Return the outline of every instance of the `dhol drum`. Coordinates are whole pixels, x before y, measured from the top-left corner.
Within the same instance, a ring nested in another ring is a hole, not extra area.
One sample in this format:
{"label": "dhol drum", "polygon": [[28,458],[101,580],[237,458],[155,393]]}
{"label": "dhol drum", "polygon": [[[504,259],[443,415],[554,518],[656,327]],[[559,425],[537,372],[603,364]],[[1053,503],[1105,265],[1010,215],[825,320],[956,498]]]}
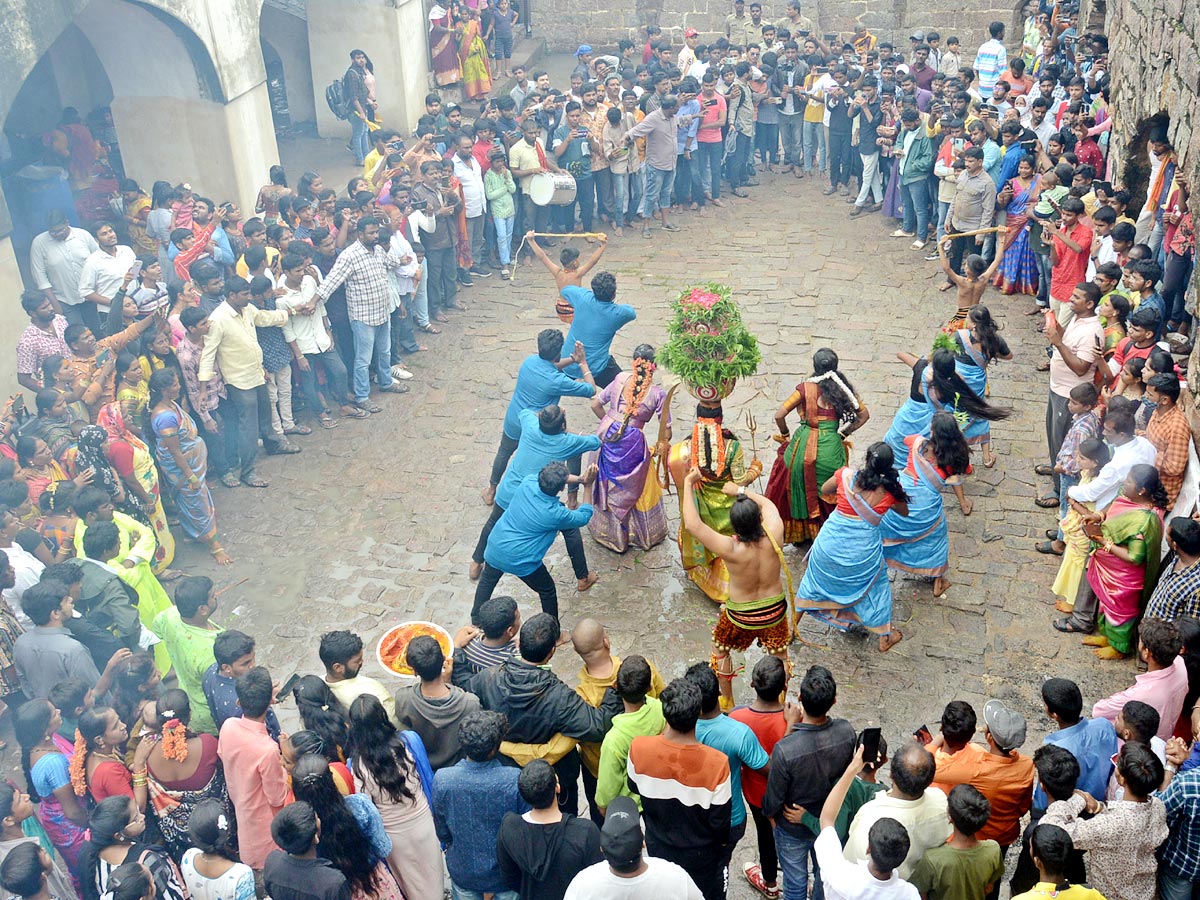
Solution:
{"label": "dhol drum", "polygon": [[544,172],[532,176],[530,187],[530,196],[534,204],[538,206],[562,206],[572,203],[576,197],[576,180],[569,172],[563,171],[556,172]]}

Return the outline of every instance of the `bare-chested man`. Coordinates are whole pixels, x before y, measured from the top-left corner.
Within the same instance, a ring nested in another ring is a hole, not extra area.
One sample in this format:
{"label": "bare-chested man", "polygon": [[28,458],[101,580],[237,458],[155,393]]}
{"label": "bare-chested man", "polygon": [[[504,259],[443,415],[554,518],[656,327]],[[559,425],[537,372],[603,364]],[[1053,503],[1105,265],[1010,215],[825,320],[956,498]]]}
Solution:
{"label": "bare-chested man", "polygon": [[782,556],[779,546],[784,537],[784,525],[774,505],[765,497],[729,481],[722,487],[725,494],[738,497],[730,511],[730,521],[734,532],[732,536],[723,535],[704,523],[698,511],[694,495],[695,485],[704,480],[700,469],[692,467],[685,478],[682,514],[685,528],[711,552],[722,558],[729,573],[729,600],[723,605],[712,635],[712,665],[720,683],[722,709],[731,709],[733,705],[731,650],[746,651],[756,638],[766,652],[781,657],[787,666],[787,648],[792,636],[788,619],[789,601],[783,583]]}
{"label": "bare-chested man", "polygon": [[997,240],[996,255],[990,267],[982,255],[969,254],[964,261],[964,276],[954,272],[947,255],[952,242],[950,238],[946,238],[938,244],[939,259],[948,281],[938,289],[944,291],[955,285],[957,289],[957,312],[946,327],[947,331],[951,333],[963,327],[970,309],[979,303],[984,292],[1001,263],[1004,255],[1004,240]]}
{"label": "bare-chested man", "polygon": [[534,238],[532,230],[526,234],[526,246],[531,247],[535,255],[552,275],[556,283],[556,313],[562,322],[569,324],[573,321],[574,308],[560,298],[564,287],[569,286],[582,287],[582,280],[599,261],[607,246],[607,235],[600,235],[599,244],[590,257],[582,266],[578,265],[579,251],[572,247],[565,247],[559,252],[560,264],[554,263]]}

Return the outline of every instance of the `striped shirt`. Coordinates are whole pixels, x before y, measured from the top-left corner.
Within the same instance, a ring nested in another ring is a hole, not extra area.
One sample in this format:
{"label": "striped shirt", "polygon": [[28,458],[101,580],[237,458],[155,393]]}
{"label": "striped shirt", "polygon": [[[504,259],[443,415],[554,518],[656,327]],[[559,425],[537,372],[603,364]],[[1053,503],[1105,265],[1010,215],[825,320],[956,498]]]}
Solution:
{"label": "striped shirt", "polygon": [[1002,41],[991,39],[980,46],[976,55],[974,67],[978,75],[980,95],[986,100],[991,99],[993,87],[999,80],[1008,63],[1007,51]]}
{"label": "striped shirt", "polygon": [[732,783],[728,758],[723,752],[701,744],[679,744],[660,735],[635,737],[630,746],[627,765],[628,788],[641,797],[648,855],[663,857],[682,865],[688,863],[703,864],[729,843],[731,825]]}

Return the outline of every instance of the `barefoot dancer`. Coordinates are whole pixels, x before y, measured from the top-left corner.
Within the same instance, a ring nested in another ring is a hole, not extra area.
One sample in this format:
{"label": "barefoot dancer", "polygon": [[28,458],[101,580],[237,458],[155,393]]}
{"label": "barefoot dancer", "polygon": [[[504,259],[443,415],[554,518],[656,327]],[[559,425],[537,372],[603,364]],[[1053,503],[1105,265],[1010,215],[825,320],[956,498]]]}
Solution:
{"label": "barefoot dancer", "polygon": [[[1012,353],[1007,343],[999,333],[999,327],[986,306],[976,305],[970,309],[965,326],[954,335],[956,346],[955,369],[962,379],[979,397],[986,397],[988,390],[987,366],[996,360],[1012,360]],[[970,443],[980,443],[983,450],[983,460],[985,467],[992,468],[997,460],[992,447],[990,432],[990,423],[984,418],[971,433],[979,432],[976,440]]]}
{"label": "barefoot dancer", "polygon": [[997,252],[993,262],[989,267],[983,256],[976,254],[967,255],[964,265],[965,276],[954,272],[947,255],[952,242],[948,237],[938,244],[939,260],[949,281],[938,289],[944,291],[957,286],[957,310],[953,318],[944,326],[943,331],[951,335],[964,326],[971,308],[980,302],[983,294],[996,270],[1002,261],[1004,249],[1001,242],[997,242]]}
{"label": "barefoot dancer", "polygon": [[962,478],[970,472],[969,449],[953,416],[947,412],[935,413],[931,426],[931,437],[927,439],[917,434],[905,439],[911,450],[907,466],[900,474],[900,483],[909,495],[908,516],[902,516],[891,510],[884,514],[880,527],[884,553],[888,567],[933,580],[933,597],[941,597],[951,585],[945,575],[949,566],[949,541],[941,489],[949,484],[954,491],[964,516],[970,514],[972,505],[963,492]]}
{"label": "barefoot dancer", "polygon": [[883,515],[891,509],[903,517],[908,514],[908,498],[894,469],[894,455],[887,443],[877,442],[868,449],[864,466],[856,472],[847,467],[841,469],[821,487],[821,494],[831,500],[836,496],[837,507],[818,535],[809,554],[807,567],[796,597],[796,622],[806,611],[828,625],[844,630],[859,625],[879,636],[879,651],[886,652],[903,638],[902,633],[891,625],[892,595],[885,565],[880,527]]}
{"label": "barefoot dancer", "polygon": [[[766,652],[782,658],[787,666],[787,649],[791,636],[788,615],[791,581],[780,547],[784,533],[783,522],[773,504],[763,496],[727,481],[722,488],[723,494],[736,498],[729,512],[733,536],[721,534],[704,523],[697,508],[695,490],[705,477],[695,465],[685,475],[682,502],[683,524],[693,536],[724,561],[729,573],[729,598],[722,607],[712,634],[713,657],[710,663],[720,682],[721,708],[727,711],[733,707],[732,680],[735,674],[730,654],[732,650],[746,651],[756,638]],[[782,574],[787,576],[788,588],[784,593]]]}
{"label": "barefoot dancer", "polygon": [[574,308],[562,299],[561,292],[567,286],[582,287],[582,280],[599,261],[607,246],[607,236],[602,234],[599,239],[599,245],[585,263],[580,267],[578,250],[572,247],[564,247],[559,254],[560,264],[555,264],[534,238],[534,231],[528,231],[525,236],[526,244],[554,278],[556,283],[556,313],[561,321],[570,325],[574,316]]}

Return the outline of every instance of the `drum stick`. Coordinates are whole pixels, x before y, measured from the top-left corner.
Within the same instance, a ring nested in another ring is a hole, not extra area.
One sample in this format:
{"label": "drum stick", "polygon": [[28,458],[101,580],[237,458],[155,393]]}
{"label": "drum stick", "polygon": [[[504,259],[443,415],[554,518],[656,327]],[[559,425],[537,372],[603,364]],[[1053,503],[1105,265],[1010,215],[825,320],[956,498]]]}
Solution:
{"label": "drum stick", "polygon": [[984,228],[960,233],[949,233],[945,235],[943,239],[950,239],[962,237],[967,237],[985,234],[1007,232],[1007,225],[1000,225],[1002,226]]}

